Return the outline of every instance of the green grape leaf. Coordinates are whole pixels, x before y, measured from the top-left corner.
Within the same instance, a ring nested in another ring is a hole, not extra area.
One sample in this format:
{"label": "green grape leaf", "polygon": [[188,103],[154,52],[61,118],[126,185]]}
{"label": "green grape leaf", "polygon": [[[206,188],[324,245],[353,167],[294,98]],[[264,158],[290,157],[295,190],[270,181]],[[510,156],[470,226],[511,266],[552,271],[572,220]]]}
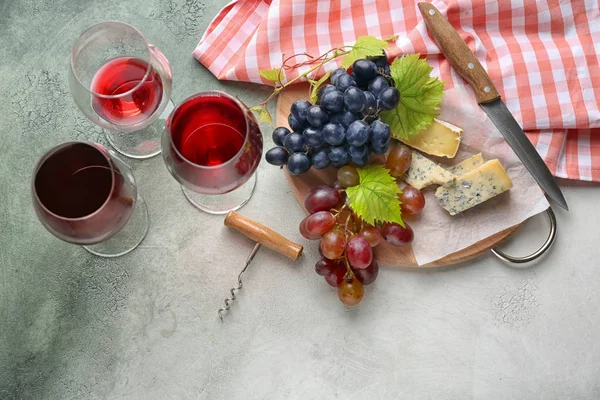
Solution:
{"label": "green grape leaf", "polygon": [[378,56],[382,55],[384,49],[388,48],[388,44],[386,40],[378,39],[373,36],[360,36],[352,47],[352,49],[343,60],[341,66],[346,69],[352,65],[356,61],[371,56]]}
{"label": "green grape leaf", "polygon": [[266,106],[256,105],[258,106],[252,106],[250,109],[256,113],[260,121],[268,123],[272,123],[272,118]]}
{"label": "green grape leaf", "polygon": [[412,54],[396,58],[390,66],[391,75],[400,94],[400,103],[395,109],[380,113],[380,119],[388,124],[391,129],[392,136],[398,139],[405,139],[412,135],[417,134],[428,126],[438,114],[439,105],[442,99],[445,84],[437,78],[430,76],[432,69],[425,60],[419,58],[420,54]]}
{"label": "green grape leaf", "polygon": [[323,83],[329,79],[330,74],[331,76],[331,71],[330,71],[325,74],[317,81],[313,83],[314,82],[310,82],[313,84],[311,92],[310,101],[311,103],[315,104],[317,100],[317,96],[319,88],[321,87]]}
{"label": "green grape leaf", "polygon": [[359,175],[359,185],[346,188],[346,193],[351,207],[355,214],[368,224],[375,225],[376,222],[394,222],[404,226],[401,215],[400,199],[397,195],[402,193],[398,186],[395,178],[389,174],[389,170],[378,164],[374,164],[361,168],[357,168]]}
{"label": "green grape leaf", "polygon": [[[280,68],[273,68],[275,69],[267,70],[259,70],[259,74],[264,78],[274,83],[275,83],[279,82],[280,74]],[[282,73],[282,77],[283,79],[283,75]]]}

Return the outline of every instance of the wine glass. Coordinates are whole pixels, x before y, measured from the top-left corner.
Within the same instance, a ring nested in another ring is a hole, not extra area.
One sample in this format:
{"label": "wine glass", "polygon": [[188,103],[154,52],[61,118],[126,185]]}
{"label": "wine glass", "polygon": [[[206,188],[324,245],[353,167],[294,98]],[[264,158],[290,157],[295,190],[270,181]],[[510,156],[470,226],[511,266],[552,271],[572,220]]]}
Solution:
{"label": "wine glass", "polygon": [[135,179],[129,167],[111,151],[97,144],[73,141],[61,144],[48,151],[40,160],[34,170],[32,185],[33,206],[39,219],[48,231],[60,239],[71,243],[82,244],[85,249],[96,255],[107,257],[114,257],[128,253],[139,245],[147,233],[149,221],[146,204],[138,194]]}
{"label": "wine glass", "polygon": [[262,135],[257,121],[252,113],[241,101],[221,91],[208,91],[196,94],[186,99],[173,110],[166,123],[162,138],[163,157],[168,170],[182,186],[183,192],[189,201],[199,209],[212,214],[222,214],[241,208],[249,200],[254,190],[256,182],[255,172],[262,156],[263,144]]}
{"label": "wine glass", "polygon": [[160,153],[160,137],[165,120],[173,108],[170,100],[172,84],[172,73],[167,59],[159,49],[148,43],[144,36],[133,26],[119,22],[109,21],[94,25],[83,32],[73,46],[70,62],[69,84],[73,98],[79,108],[89,120],[105,129],[106,138],[113,148],[125,156],[139,159],[148,158]]}

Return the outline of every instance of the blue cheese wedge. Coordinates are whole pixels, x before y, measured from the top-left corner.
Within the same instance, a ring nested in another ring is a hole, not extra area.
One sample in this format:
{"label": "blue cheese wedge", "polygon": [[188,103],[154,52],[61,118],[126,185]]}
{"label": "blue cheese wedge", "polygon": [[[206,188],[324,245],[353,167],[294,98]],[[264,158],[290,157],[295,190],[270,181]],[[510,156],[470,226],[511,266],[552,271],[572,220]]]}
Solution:
{"label": "blue cheese wedge", "polygon": [[447,168],[447,170],[457,176],[465,174],[484,164],[484,161],[481,153],[477,153],[479,154],[474,155],[458,164]]}
{"label": "blue cheese wedge", "polygon": [[404,177],[405,182],[419,190],[432,184],[442,185],[453,181],[456,177],[452,173],[415,151],[413,151],[411,165]]}
{"label": "blue cheese wedge", "polygon": [[477,168],[461,176],[456,177],[454,181],[439,187],[435,192],[435,196],[442,208],[448,211],[450,215],[455,215],[484,202],[512,188],[512,181],[498,160],[491,160]]}
{"label": "blue cheese wedge", "polygon": [[423,152],[434,156],[452,158],[456,155],[459,146],[461,141],[463,130],[447,122],[435,118],[434,121],[425,129],[417,134],[409,136],[407,139],[399,139],[404,143]]}

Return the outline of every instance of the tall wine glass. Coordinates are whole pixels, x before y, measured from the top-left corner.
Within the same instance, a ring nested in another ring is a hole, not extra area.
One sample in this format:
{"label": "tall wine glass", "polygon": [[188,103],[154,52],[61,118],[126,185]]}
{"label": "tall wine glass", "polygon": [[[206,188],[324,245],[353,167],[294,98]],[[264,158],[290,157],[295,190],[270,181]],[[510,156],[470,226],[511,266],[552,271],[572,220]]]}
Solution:
{"label": "tall wine glass", "polygon": [[223,214],[240,208],[251,198],[256,182],[255,172],[261,158],[263,147],[262,135],[258,124],[252,112],[239,100],[221,91],[208,91],[191,96],[176,107],[167,120],[162,139],[163,157],[168,170],[182,186],[183,192],[189,201],[198,208],[211,214]]}
{"label": "tall wine glass", "polygon": [[148,158],[160,153],[160,138],[165,120],[173,108],[171,101],[172,73],[167,59],[159,49],[148,43],[144,36],[135,28],[125,23],[110,21],[100,23],[89,28],[83,32],[73,47],[70,62],[69,84],[73,98],[84,115],[94,123],[104,128],[107,140],[118,152],[126,156],[139,159]]}
{"label": "tall wine glass", "polygon": [[39,219],[48,231],[60,239],[71,243],[80,244],[91,253],[106,257],[114,257],[128,253],[139,245],[147,233],[149,221],[147,208],[142,198],[138,195],[135,180],[130,168],[111,151],[97,144],[82,142],[67,142],[52,148],[41,158],[34,170],[32,185],[33,206]]}

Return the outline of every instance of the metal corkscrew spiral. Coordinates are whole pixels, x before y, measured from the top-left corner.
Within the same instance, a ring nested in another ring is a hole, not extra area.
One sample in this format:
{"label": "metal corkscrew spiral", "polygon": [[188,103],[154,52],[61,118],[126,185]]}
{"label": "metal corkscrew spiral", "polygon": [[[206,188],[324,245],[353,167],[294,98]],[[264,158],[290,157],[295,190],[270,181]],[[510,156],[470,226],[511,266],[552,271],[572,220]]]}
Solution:
{"label": "metal corkscrew spiral", "polygon": [[229,310],[232,302],[236,300],[236,296],[235,291],[239,291],[243,288],[243,284],[241,278],[242,274],[246,271],[251,262],[257,253],[261,246],[261,243],[256,243],[252,251],[247,259],[244,267],[241,271],[238,276],[238,286],[230,289],[230,296],[224,300],[224,307],[220,308],[218,311],[219,318],[223,321],[223,313]]}
{"label": "metal corkscrew spiral", "polygon": [[236,300],[236,291],[240,291],[243,287],[242,278],[243,273],[245,272],[262,245],[284,255],[294,261],[298,259],[302,252],[303,248],[302,246],[287,239],[275,231],[239,214],[231,210],[225,219],[224,224],[238,231],[256,242],[256,243],[248,258],[244,267],[238,275],[238,286],[230,289],[230,296],[224,300],[224,306],[218,310],[219,318],[223,321],[224,312],[230,310],[231,303]]}

